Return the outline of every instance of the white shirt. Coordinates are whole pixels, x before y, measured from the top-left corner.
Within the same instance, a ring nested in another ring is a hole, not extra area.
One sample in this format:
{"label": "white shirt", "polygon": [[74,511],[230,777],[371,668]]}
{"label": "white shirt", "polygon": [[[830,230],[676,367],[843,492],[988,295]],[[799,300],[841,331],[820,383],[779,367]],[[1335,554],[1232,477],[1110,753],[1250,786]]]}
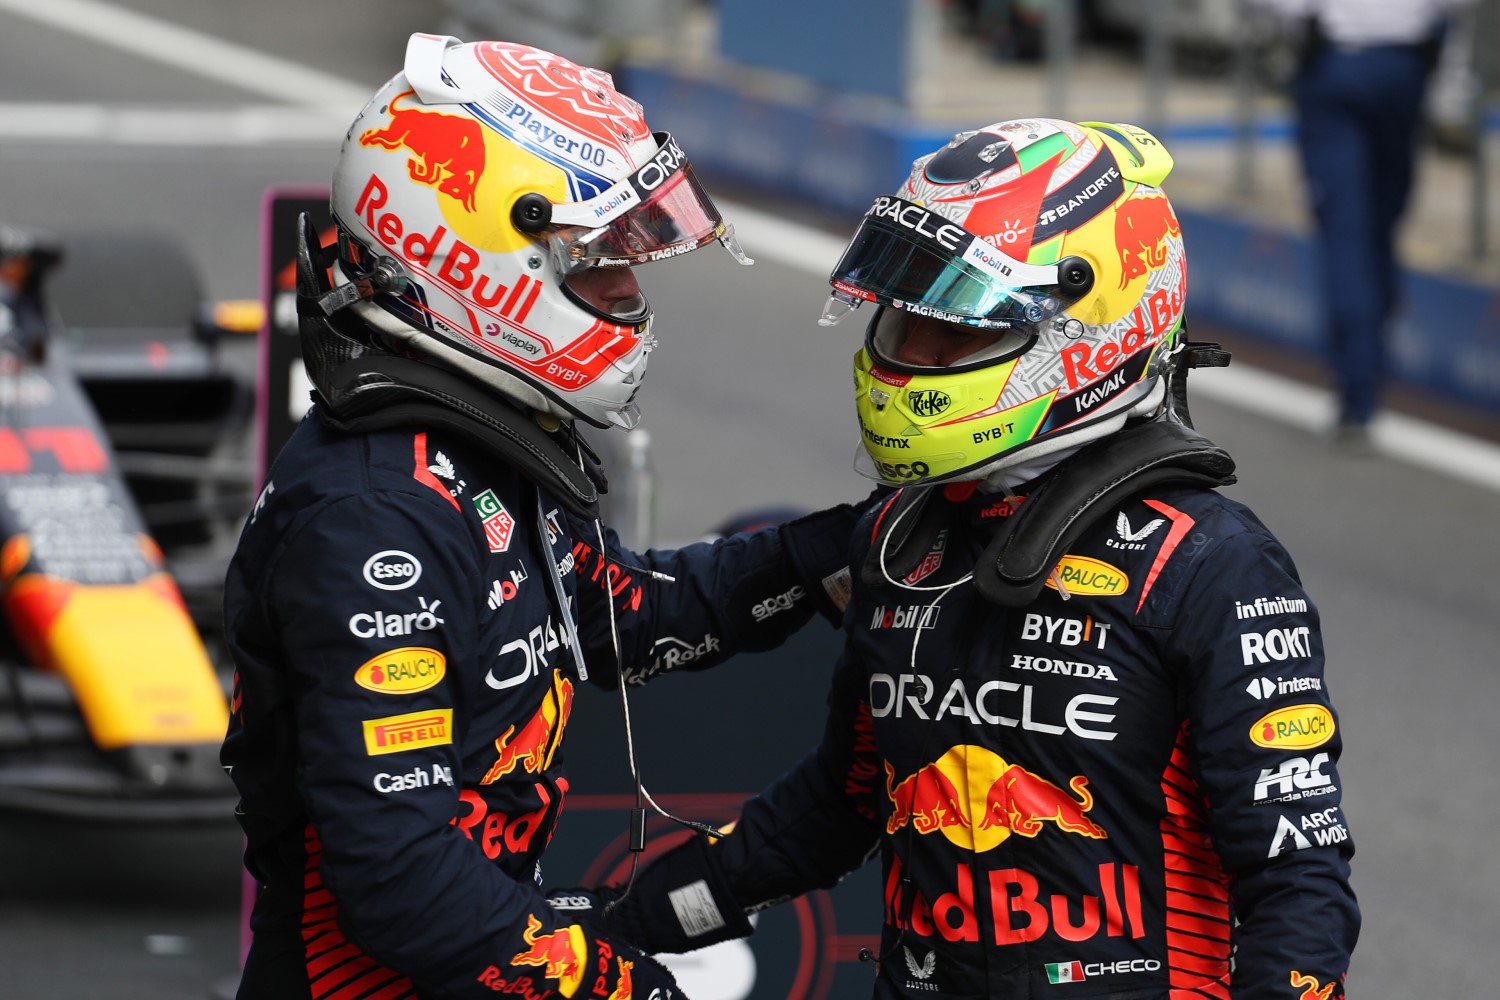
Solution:
{"label": "white shirt", "polygon": [[1466,5],[1473,0],[1250,0],[1255,4],[1284,17],[1293,18],[1317,14],[1324,35],[1335,44],[1360,45],[1415,43],[1428,39],[1438,19],[1458,7]]}

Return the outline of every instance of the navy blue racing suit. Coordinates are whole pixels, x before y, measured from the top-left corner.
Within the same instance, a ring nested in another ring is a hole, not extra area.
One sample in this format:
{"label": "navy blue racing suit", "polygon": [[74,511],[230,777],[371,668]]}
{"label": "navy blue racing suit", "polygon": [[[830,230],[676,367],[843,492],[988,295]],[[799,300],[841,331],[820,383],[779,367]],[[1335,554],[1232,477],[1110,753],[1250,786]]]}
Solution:
{"label": "navy blue racing suit", "polygon": [[[1348,878],[1353,847],[1340,803],[1340,735],[1326,680],[1318,615],[1283,547],[1247,508],[1209,489],[1172,487],[1138,495],[1105,512],[1066,551],[1053,577],[1030,605],[1012,609],[988,601],[965,580],[994,524],[1013,514],[1012,503],[980,494],[946,503],[947,526],[925,560],[901,582],[856,583],[844,624],[848,640],[833,682],[826,733],[817,750],[746,805],[736,831],[713,850],[738,903],[750,908],[834,882],[878,846],[882,858],[884,907],[875,997],[1271,999],[1339,998],[1360,919]],[[855,537],[869,539],[878,514],[872,513]]]}
{"label": "navy blue racing suit", "polygon": [[616,685],[618,656],[629,684],[673,668],[709,668],[739,651],[769,649],[811,619],[815,601],[793,567],[783,527],[643,555],[622,551],[613,532],[574,514],[514,469],[462,436],[416,427],[343,434],[311,415],[280,454],[247,524],[226,581],[226,627],[237,670],[223,760],[238,788],[248,867],[260,885],[241,997],[357,997],[602,996],[629,986],[628,962],[615,963],[620,979],[595,974],[611,962],[611,948],[552,912],[540,890],[540,861],[568,795],[563,747],[570,706],[581,684]]}

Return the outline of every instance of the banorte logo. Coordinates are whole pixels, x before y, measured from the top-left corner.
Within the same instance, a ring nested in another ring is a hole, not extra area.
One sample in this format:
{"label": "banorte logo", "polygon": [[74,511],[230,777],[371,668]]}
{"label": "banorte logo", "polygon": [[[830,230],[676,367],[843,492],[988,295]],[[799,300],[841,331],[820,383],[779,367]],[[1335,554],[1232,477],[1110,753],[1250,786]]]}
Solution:
{"label": "banorte logo", "polygon": [[1119,288],[1124,289],[1131,281],[1165,265],[1168,254],[1166,245],[1167,238],[1181,238],[1181,227],[1165,195],[1147,195],[1125,199],[1117,208],[1115,216],[1115,242],[1119,250],[1122,273]]}
{"label": "banorte logo", "polygon": [[1078,774],[1069,781],[1070,792],[983,747],[965,745],[954,747],[897,784],[892,766],[886,762],[886,791],[893,808],[887,820],[887,832],[893,834],[909,824],[920,834],[939,832],[956,846],[981,852],[995,848],[1013,833],[1034,839],[1048,822],[1065,832],[1094,839],[1107,839],[1108,833],[1086,815],[1095,805],[1086,777]]}
{"label": "banorte logo", "polygon": [[540,967],[544,976],[558,981],[560,994],[573,997],[586,972],[584,964],[587,955],[587,942],[582,928],[577,925],[568,925],[553,933],[541,934],[542,924],[535,915],[528,915],[528,926],[522,937],[528,948],[513,957],[510,964]]}

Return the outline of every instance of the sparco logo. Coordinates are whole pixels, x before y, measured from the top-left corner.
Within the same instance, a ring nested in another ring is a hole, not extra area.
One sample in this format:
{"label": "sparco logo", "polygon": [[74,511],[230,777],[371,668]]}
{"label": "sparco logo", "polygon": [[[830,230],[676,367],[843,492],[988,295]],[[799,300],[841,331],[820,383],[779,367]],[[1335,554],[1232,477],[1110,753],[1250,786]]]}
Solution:
{"label": "sparco logo", "polygon": [[908,398],[911,411],[919,416],[931,416],[939,414],[946,410],[951,403],[951,398],[947,393],[937,390],[919,390],[910,393]]}
{"label": "sparco logo", "polygon": [[415,584],[421,575],[422,569],[418,560],[408,553],[400,550],[384,550],[370,557],[363,566],[363,576],[367,583],[379,589],[393,591],[406,589]]}
{"label": "sparco logo", "polygon": [[693,663],[707,655],[720,649],[720,643],[716,636],[706,633],[701,642],[693,644],[679,638],[669,636],[658,640],[652,648],[655,659],[653,665],[653,673],[663,670],[671,670],[683,665]]}
{"label": "sparco logo", "polygon": [[806,595],[805,589],[798,585],[792,587],[789,591],[756,604],[751,609],[752,615],[757,622],[762,622],[782,611],[789,610],[794,606],[796,602]]}

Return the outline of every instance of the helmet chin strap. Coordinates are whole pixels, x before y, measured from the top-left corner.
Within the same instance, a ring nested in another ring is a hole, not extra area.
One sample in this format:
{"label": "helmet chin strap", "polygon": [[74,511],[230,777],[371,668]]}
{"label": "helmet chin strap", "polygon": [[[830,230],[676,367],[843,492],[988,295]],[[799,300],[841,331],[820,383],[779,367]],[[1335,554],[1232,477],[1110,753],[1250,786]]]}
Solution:
{"label": "helmet chin strap", "polygon": [[1166,398],[1166,387],[1164,379],[1158,379],[1150,392],[1133,406],[1073,432],[1051,435],[1033,443],[1018,453],[1006,453],[979,471],[980,491],[987,493],[1008,493],[1019,485],[1032,481],[1070,457],[1086,444],[1119,432],[1131,419],[1156,415]]}

